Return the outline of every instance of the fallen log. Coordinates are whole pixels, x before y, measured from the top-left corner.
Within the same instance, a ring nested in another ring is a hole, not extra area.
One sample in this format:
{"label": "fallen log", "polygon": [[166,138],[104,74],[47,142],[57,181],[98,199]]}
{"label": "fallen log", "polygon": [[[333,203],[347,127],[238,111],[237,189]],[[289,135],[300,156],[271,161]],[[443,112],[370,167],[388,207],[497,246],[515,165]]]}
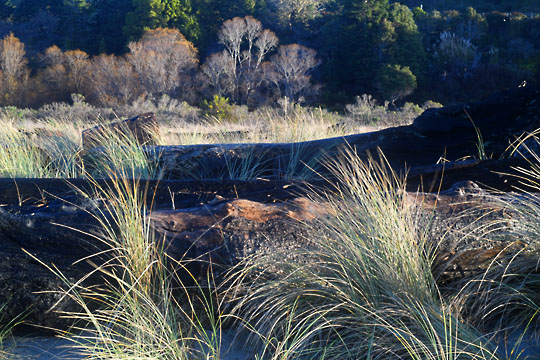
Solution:
{"label": "fallen log", "polygon": [[[89,200],[72,193],[67,199],[48,199],[44,202],[0,207],[0,289],[0,303],[8,305],[4,311],[5,320],[25,311],[30,311],[27,321],[34,324],[63,328],[69,325],[69,321],[58,316],[51,308],[59,299],[58,290],[67,285],[35,259],[61,271],[69,281],[76,281],[94,269],[90,263],[77,261],[105,249],[105,245],[94,235],[100,232],[100,222],[80,205]],[[157,206],[150,216],[156,239],[172,259],[186,262],[195,276],[204,278],[209,263],[214,264],[216,273],[255,253],[285,247],[292,254],[300,247],[309,247],[313,229],[305,224],[312,224],[329,213],[328,207],[323,203],[314,202],[305,197],[289,193],[278,201],[270,197],[251,196],[247,191],[244,197],[226,197],[216,196],[203,203],[189,202],[185,207]],[[470,231],[470,226],[477,221],[479,216],[487,221],[506,219],[507,212],[497,210],[497,198],[474,185],[460,184],[441,194],[428,194],[408,193],[413,204],[432,216],[429,221],[433,242],[439,242],[439,266],[436,270],[442,280],[459,278],[461,273],[480,272],[489,265],[489,255],[505,243],[488,241],[481,235]],[[87,285],[96,285],[105,282],[99,273],[85,280]],[[56,310],[74,310],[74,304],[64,300],[57,305]],[[259,190],[264,192],[272,183],[258,182]],[[456,235],[439,241],[442,233]],[[93,258],[94,263],[98,264],[105,258]],[[485,258],[484,262],[474,261],[480,257]],[[189,282],[190,276],[179,280]],[[464,232],[469,235],[463,240]],[[491,214],[491,218],[481,214]]]}
{"label": "fallen log", "polygon": [[[258,201],[266,201],[270,199],[277,201],[289,199],[296,194],[305,194],[306,186],[302,181],[265,181],[255,180],[251,181],[213,180],[200,181],[194,180],[144,180],[122,179],[122,183],[129,187],[136,186],[141,189],[146,198],[146,203],[154,208],[183,208],[198,205],[212,200],[217,197],[226,198],[243,198]],[[83,194],[95,194],[97,188],[114,193],[117,191],[113,179],[66,179],[18,178],[16,179],[0,179],[0,206],[20,204],[24,205],[45,204],[56,199],[65,199],[73,196],[87,198]],[[322,181],[315,181],[314,186],[323,185]],[[82,201],[81,206],[93,206]]]}
{"label": "fallen log", "polygon": [[[59,270],[71,283],[77,281],[93,270],[93,264],[99,264],[108,259],[108,253],[103,253],[97,257],[92,256],[108,249],[100,236],[101,225],[99,218],[110,220],[113,215],[106,212],[104,206],[98,211],[83,210],[80,206],[65,205],[85,201],[72,195],[68,200],[55,199],[46,203],[0,206],[0,248],[2,252],[0,265],[0,304],[5,304],[3,319],[7,321],[21,313],[28,313],[26,321],[31,324],[64,329],[71,321],[62,318],[50,308],[56,303],[55,311],[74,311],[75,305],[66,299],[56,304],[60,298],[58,291],[68,285],[43,265]],[[240,259],[269,244],[291,246],[307,236],[305,227],[294,225],[304,221],[313,220],[315,208],[311,202],[299,200],[265,203],[242,199],[228,199],[217,197],[213,201],[181,209],[155,210],[149,214],[156,234],[155,239],[161,244],[169,256],[178,261],[185,261],[196,276],[203,275],[210,259],[218,266],[227,266],[237,263]],[[88,286],[105,283],[101,273],[96,273],[83,282]],[[191,282],[191,276],[182,277],[183,273],[179,273],[181,282]],[[92,263],[78,260],[91,257]]]}
{"label": "fallen log", "polygon": [[[329,176],[325,179],[318,177],[304,181],[297,180],[281,181],[251,180],[247,181],[235,180],[172,180],[168,179],[154,180],[134,180],[124,179],[125,183],[143,189],[146,196],[146,203],[155,208],[184,208],[208,202],[218,198],[241,198],[256,201],[281,201],[305,195],[307,190],[332,190],[333,186],[328,181]],[[523,174],[518,168],[530,170],[532,165],[529,160],[520,158],[511,158],[500,160],[471,160],[421,166],[410,168],[404,176],[408,191],[433,192],[445,191],[454,184],[464,180],[473,181],[483,188],[504,191],[538,191],[523,179]],[[63,199],[84,194],[94,194],[97,188],[115,192],[114,181],[109,179],[33,179],[20,178],[16,179],[0,179],[0,206],[16,204],[44,204],[56,199]],[[91,202],[84,203],[80,206],[91,207]]]}
{"label": "fallen log", "polygon": [[[226,179],[261,178],[275,180],[294,178],[315,178],[320,175],[329,176],[328,171],[322,164],[329,159],[335,159],[342,152],[352,148],[364,159],[382,152],[394,170],[403,173],[409,170],[418,172],[420,168],[448,162],[455,164],[467,159],[499,159],[512,157],[512,146],[517,138],[540,127],[540,91],[536,88],[525,87],[506,91],[480,102],[428,110],[416,119],[412,125],[390,128],[375,132],[297,143],[277,143],[198,145],[146,146],[145,150],[151,160],[159,163],[167,179]],[[89,152],[86,156],[99,157],[101,149],[97,148]]]}

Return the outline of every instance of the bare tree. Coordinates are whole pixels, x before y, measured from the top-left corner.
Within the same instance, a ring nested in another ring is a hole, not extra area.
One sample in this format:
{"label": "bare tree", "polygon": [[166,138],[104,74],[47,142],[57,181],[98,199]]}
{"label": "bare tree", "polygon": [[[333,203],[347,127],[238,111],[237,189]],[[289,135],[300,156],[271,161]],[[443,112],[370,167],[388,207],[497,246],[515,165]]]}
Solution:
{"label": "bare tree", "polygon": [[11,33],[0,41],[0,78],[2,95],[0,101],[1,104],[10,105],[23,105],[24,101],[22,94],[26,89],[29,77],[29,70],[27,66],[27,62],[25,55],[24,44]]}
{"label": "bare tree", "polygon": [[229,96],[233,101],[245,104],[255,99],[254,93],[266,85],[294,101],[317,89],[310,82],[311,78],[310,73],[320,63],[317,59],[315,50],[296,44],[280,46],[277,53],[268,62],[266,59],[268,55],[278,44],[278,39],[272,31],[263,29],[261,22],[249,16],[242,18],[238,17],[225,21],[218,35],[220,41],[226,49],[219,53],[211,54],[201,68],[201,72],[205,81],[215,93]]}
{"label": "bare tree", "polygon": [[47,66],[50,66],[56,64],[60,64],[64,62],[64,55],[62,51],[58,46],[54,45],[45,50],[45,52],[41,57],[42,62]]}
{"label": "bare tree", "polygon": [[235,17],[235,18],[225,21],[222,26],[218,34],[218,39],[225,47],[230,57],[231,61],[227,62],[231,65],[231,69],[227,72],[231,74],[233,86],[231,96],[234,102],[239,100],[240,66],[242,62],[241,55],[241,46],[247,31],[247,26],[245,21],[243,18]]}
{"label": "bare tree", "polygon": [[45,66],[44,70],[39,73],[38,78],[44,89],[47,94],[44,101],[61,101],[66,99],[69,94],[69,90],[65,87],[68,81],[67,70],[65,66],[65,56],[61,49],[58,46],[54,45],[46,49],[45,53],[40,57]]}
{"label": "bare tree", "polygon": [[89,65],[90,63],[88,54],[85,52],[77,49],[77,50],[66,51],[64,54],[64,60],[68,75],[69,81],[75,93],[81,93],[83,88],[83,84],[88,74]]}
{"label": "bare tree", "polygon": [[250,53],[249,61],[244,68],[245,88],[245,99],[246,103],[252,91],[253,91],[263,83],[264,79],[261,66],[268,53],[277,46],[278,40],[277,36],[271,31],[266,29],[259,33],[255,42],[255,46],[257,50],[253,60]]}
{"label": "bare tree", "polygon": [[[225,49],[222,53],[214,54],[208,58],[202,69],[208,83],[219,93],[225,93],[231,97],[234,102],[247,103],[253,90],[262,83],[261,65],[265,57],[277,44],[278,40],[274,33],[269,30],[263,30],[261,22],[250,16],[242,18],[238,17],[225,21],[218,35],[219,41],[224,45]],[[220,78],[220,87],[215,81]],[[211,74],[211,71],[218,71],[218,74]],[[227,88],[221,85],[228,84]]]}
{"label": "bare tree", "polygon": [[46,101],[66,101],[74,93],[81,93],[84,91],[83,86],[88,74],[90,63],[88,54],[80,50],[72,50],[64,52],[55,45],[48,48],[41,57],[42,62],[46,65],[45,69],[41,71],[38,77],[39,81],[45,88],[48,94]]}
{"label": "bare tree", "polygon": [[273,55],[269,64],[267,64],[265,74],[267,81],[274,84],[281,90],[283,95],[293,100],[299,100],[301,96],[306,96],[313,89],[310,82],[311,78],[310,73],[319,63],[316,57],[316,51],[298,44],[292,44],[288,45],[283,45],[278,48],[277,54]]}
{"label": "bare tree", "polygon": [[151,96],[158,97],[164,94],[171,96],[177,96],[179,91],[183,90],[182,82],[187,82],[188,74],[196,67],[197,61],[197,52],[193,44],[186,40],[184,36],[176,29],[170,29],[158,28],[145,32],[139,41],[129,43],[130,52],[127,57],[128,61],[132,64],[138,76],[142,89]]}
{"label": "bare tree", "polygon": [[300,23],[304,24],[320,15],[320,14],[328,0],[267,0],[267,6],[280,26],[287,29],[292,29],[295,24]]}
{"label": "bare tree", "polygon": [[125,58],[112,55],[100,55],[93,58],[91,61],[86,84],[88,95],[93,101],[99,105],[113,107],[118,105],[129,104],[141,95],[138,79],[133,67]]}
{"label": "bare tree", "polygon": [[234,74],[232,73],[235,68],[233,60],[225,50],[221,52],[214,53],[209,56],[201,67],[201,72],[204,79],[203,81],[212,88],[213,92],[221,96],[224,96],[233,92],[234,90]]}

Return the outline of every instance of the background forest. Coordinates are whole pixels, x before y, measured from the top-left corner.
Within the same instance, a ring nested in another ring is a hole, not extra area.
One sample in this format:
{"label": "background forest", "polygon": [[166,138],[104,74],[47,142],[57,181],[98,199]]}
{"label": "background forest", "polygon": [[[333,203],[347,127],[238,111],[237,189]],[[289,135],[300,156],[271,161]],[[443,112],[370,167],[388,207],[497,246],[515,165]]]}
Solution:
{"label": "background forest", "polygon": [[254,108],[264,105],[272,105],[284,97],[299,103],[316,104],[338,109],[363,94],[370,94],[381,103],[387,101],[390,107],[402,105],[406,101],[420,104],[430,100],[445,104],[478,99],[504,88],[537,81],[540,69],[540,3],[533,0],[466,1],[416,0],[397,2],[384,0],[22,0],[0,1],[0,35],[3,39],[0,48],[0,106],[37,107],[47,103],[71,100],[71,94],[81,94],[90,103],[101,106],[125,105],[142,98],[156,100],[165,96],[205,108],[234,103]]}

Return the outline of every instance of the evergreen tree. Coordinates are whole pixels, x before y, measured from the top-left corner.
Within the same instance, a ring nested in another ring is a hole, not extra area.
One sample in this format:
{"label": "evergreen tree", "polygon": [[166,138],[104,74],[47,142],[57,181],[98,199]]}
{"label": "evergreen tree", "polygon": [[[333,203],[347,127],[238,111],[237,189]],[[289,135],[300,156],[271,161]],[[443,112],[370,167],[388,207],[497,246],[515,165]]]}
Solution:
{"label": "evergreen tree", "polygon": [[132,0],[133,10],[127,13],[125,20],[124,35],[130,40],[138,40],[144,31],[160,27],[165,28],[175,28],[179,29],[181,33],[185,35],[188,40],[193,41],[197,40],[200,35],[200,29],[196,18],[193,14],[192,8],[190,0]]}
{"label": "evergreen tree", "polygon": [[144,31],[161,27],[167,27],[169,21],[166,11],[166,2],[161,0],[132,0],[133,10],[126,15],[125,25],[123,29],[124,35],[130,40],[137,40],[142,35]]}
{"label": "evergreen tree", "polygon": [[57,44],[64,48],[74,48],[84,46],[89,30],[87,18],[87,14],[89,7],[89,3],[85,0],[64,0],[60,1],[50,0],[21,0],[16,7],[13,18],[15,22],[27,22],[37,18],[39,13],[46,13],[55,19],[54,26],[54,32],[62,42]]}
{"label": "evergreen tree", "polygon": [[426,55],[411,11],[404,6],[397,4],[389,4],[388,0],[347,0],[337,3],[329,25],[323,28],[321,32],[322,43],[320,49],[320,53],[323,59],[332,58],[332,63],[324,69],[329,91],[335,93],[339,89],[343,89],[348,97],[365,93],[375,93],[379,82],[375,74],[382,74],[381,69],[388,64],[393,64],[410,67],[414,75],[422,74],[426,61]]}
{"label": "evergreen tree", "polygon": [[402,67],[398,65],[387,65],[382,67],[377,75],[377,81],[376,86],[380,91],[384,99],[389,101],[393,104],[399,99],[412,93],[417,86],[417,82],[415,76],[408,67]]}
{"label": "evergreen tree", "polygon": [[197,41],[200,35],[200,30],[198,22],[192,11],[191,0],[165,0],[165,12],[168,19],[168,26],[176,28],[191,42]]}
{"label": "evergreen tree", "polygon": [[133,10],[132,0],[116,0],[112,2],[109,0],[93,0],[90,17],[91,27],[91,35],[89,43],[86,47],[90,53],[95,54],[106,52],[107,53],[122,53],[126,51],[127,39],[123,31],[125,25],[126,15]]}
{"label": "evergreen tree", "polygon": [[51,8],[51,12],[59,18],[59,28],[58,30],[60,37],[65,41],[61,44],[64,49],[71,49],[84,48],[93,37],[89,36],[90,32],[89,24],[87,14],[89,7],[89,5],[86,0],[65,0],[61,1],[56,1],[54,6]]}
{"label": "evergreen tree", "polygon": [[51,11],[58,4],[53,0],[21,0],[16,7],[14,14],[14,18],[16,22],[22,22],[30,20],[34,15],[40,11]]}
{"label": "evergreen tree", "polygon": [[424,49],[421,36],[419,32],[412,13],[406,6],[395,3],[389,8],[389,19],[394,26],[394,36],[387,52],[387,58],[384,63],[393,64],[398,64],[409,67],[412,72],[420,84],[425,80],[427,69],[427,55]]}

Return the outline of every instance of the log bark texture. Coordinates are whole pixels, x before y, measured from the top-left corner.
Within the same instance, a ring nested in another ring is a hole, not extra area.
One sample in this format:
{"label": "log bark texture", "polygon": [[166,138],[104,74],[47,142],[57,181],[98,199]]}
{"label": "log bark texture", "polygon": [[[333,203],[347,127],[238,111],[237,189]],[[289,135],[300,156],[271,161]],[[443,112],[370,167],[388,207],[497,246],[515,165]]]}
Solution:
{"label": "log bark texture", "polygon": [[[21,313],[27,313],[26,321],[32,324],[64,329],[70,321],[63,319],[54,311],[67,311],[75,309],[75,305],[69,301],[61,301],[52,312],[51,308],[60,299],[59,290],[68,286],[44,265],[57,269],[71,282],[77,281],[93,270],[93,265],[108,259],[107,255],[92,257],[95,254],[109,249],[99,238],[101,226],[95,213],[102,218],[111,219],[100,199],[70,193],[63,198],[40,199],[31,203],[0,206],[0,248],[2,252],[0,259],[0,304],[7,304],[2,313],[5,322]],[[201,193],[197,199],[189,192],[186,202],[178,201],[175,206],[182,204],[183,208],[173,208],[170,201],[165,204],[157,204],[154,210],[149,214],[156,237],[170,257],[188,262],[188,269],[196,276],[203,278],[210,260],[216,265],[216,271],[222,266],[229,266],[237,263],[243,257],[265,248],[269,244],[287,246],[300,243],[306,236],[306,228],[300,225],[305,221],[312,221],[319,213],[318,206],[303,198],[295,199],[291,193],[268,197],[271,187],[266,182],[251,194],[245,192],[245,197],[239,198],[227,191],[243,190],[223,189],[223,185],[217,183],[210,196]],[[85,285],[96,285],[105,283],[100,274],[96,273],[85,281]],[[180,280],[189,284],[191,277],[186,276]],[[90,256],[93,263],[80,260]],[[226,198],[219,193],[232,196]],[[187,274],[180,272],[181,277]]]}

